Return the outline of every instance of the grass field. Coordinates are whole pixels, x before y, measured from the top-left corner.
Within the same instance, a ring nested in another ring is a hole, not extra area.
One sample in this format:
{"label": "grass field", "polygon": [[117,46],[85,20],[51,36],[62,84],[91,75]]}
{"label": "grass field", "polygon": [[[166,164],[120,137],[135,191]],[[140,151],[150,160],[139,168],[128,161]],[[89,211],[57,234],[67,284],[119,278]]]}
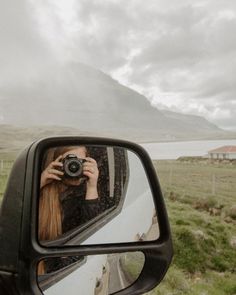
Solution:
{"label": "grass field", "polygon": [[175,254],[172,265],[169,270],[163,282],[154,290],[149,294],[164,295],[179,295],[183,294],[192,295],[236,295],[236,166],[228,164],[210,163],[206,161],[200,162],[160,161],[154,161],[166,202],[169,217],[172,231]]}
{"label": "grass field", "polygon": [[[172,231],[175,255],[171,266],[163,282],[154,290],[148,293],[152,295],[236,295],[236,165],[215,163],[209,163],[206,161],[188,161],[184,162],[180,161],[155,161],[154,164],[159,178],[166,203]],[[1,167],[0,161],[0,202],[4,191],[11,164]],[[137,273],[133,262],[129,269],[130,273]],[[5,156],[5,160],[10,160],[10,158]]]}

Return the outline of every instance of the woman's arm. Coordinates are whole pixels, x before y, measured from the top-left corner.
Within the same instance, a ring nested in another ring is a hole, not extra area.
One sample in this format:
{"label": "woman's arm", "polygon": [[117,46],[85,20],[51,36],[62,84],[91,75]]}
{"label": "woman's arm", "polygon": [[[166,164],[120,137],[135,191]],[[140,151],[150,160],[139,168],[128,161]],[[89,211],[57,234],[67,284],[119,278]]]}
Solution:
{"label": "woman's arm", "polygon": [[85,157],[86,161],[83,166],[83,174],[88,177],[87,184],[86,194],[85,199],[88,200],[94,200],[98,199],[97,183],[98,181],[99,171],[97,166],[97,162],[92,158],[88,157]]}

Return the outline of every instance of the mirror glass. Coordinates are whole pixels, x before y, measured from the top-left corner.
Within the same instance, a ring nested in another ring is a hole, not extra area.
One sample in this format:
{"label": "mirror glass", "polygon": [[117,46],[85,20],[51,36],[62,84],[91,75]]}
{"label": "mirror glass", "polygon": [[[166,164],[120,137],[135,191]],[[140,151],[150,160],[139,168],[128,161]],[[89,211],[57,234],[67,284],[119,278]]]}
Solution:
{"label": "mirror glass", "polygon": [[71,257],[49,258],[39,262],[38,269],[38,284],[44,295],[58,295],[62,294],[75,295],[79,294],[94,295],[99,295],[112,294],[129,286],[138,278],[143,268],[145,260],[144,254],[141,252],[129,252],[125,253],[118,253],[106,255],[78,256]]}
{"label": "mirror glass", "polygon": [[159,230],[153,198],[147,177],[140,159],[134,152],[121,147],[114,147],[90,145],[82,146],[61,146],[48,149],[43,156],[39,176],[40,190],[39,188],[38,234],[40,243],[46,246],[78,245],[133,242],[155,240],[159,237]]}

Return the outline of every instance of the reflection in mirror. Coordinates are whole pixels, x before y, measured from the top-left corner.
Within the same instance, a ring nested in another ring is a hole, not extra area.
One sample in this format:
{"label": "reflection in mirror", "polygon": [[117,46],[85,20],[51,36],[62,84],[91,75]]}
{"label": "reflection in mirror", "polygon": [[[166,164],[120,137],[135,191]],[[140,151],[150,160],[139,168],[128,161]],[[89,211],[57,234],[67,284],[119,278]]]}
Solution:
{"label": "reflection in mirror", "polygon": [[38,274],[38,283],[40,288],[45,295],[64,294],[72,295],[77,294],[95,295],[112,294],[129,286],[137,280],[143,268],[145,260],[144,254],[141,252],[129,252],[125,253],[118,253],[106,255],[97,255],[85,257],[81,256],[54,258],[49,258],[44,260],[39,263],[38,270],[43,263],[46,271],[44,274]]}
{"label": "reflection in mirror", "polygon": [[147,177],[141,162],[137,155],[125,148],[90,145],[84,146],[61,146],[48,149],[43,156],[40,174],[39,215],[39,242],[45,246],[116,243],[155,240],[159,237],[159,233],[156,212],[150,187]]}

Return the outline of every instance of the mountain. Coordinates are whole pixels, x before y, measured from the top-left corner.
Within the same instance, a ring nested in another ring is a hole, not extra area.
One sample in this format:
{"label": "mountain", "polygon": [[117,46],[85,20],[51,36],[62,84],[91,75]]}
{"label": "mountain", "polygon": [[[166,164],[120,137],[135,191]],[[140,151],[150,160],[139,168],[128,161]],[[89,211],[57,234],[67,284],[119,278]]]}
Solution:
{"label": "mountain", "polygon": [[195,115],[182,114],[171,111],[167,111],[165,110],[161,112],[168,118],[173,119],[188,125],[188,126],[192,128],[196,128],[202,131],[207,131],[211,132],[216,131],[216,132],[220,130],[216,125],[210,122],[203,117]]}
{"label": "mountain", "polygon": [[66,135],[89,136],[99,136],[95,133],[90,133],[87,131],[84,132],[78,129],[70,127],[56,126],[49,126],[45,127],[35,126],[24,127],[9,125],[5,125],[1,124],[0,127],[0,158],[4,158],[5,154],[8,158],[12,158],[11,155],[15,155],[21,150],[25,148],[26,146],[39,139],[51,136]]}
{"label": "mountain", "polygon": [[66,65],[59,65],[48,68],[38,77],[23,83],[4,85],[0,86],[0,113],[1,123],[7,125],[12,125],[20,127],[40,126],[45,130],[50,130],[51,126],[57,126],[57,131],[60,126],[68,127],[67,132],[71,127],[81,132],[86,133],[130,139],[138,141],[155,141],[188,139],[213,138],[221,136],[226,133],[203,118],[195,116],[183,115],[176,113],[159,110],[151,106],[146,97],[120,84],[109,76],[100,71],[82,64],[76,63]]}

